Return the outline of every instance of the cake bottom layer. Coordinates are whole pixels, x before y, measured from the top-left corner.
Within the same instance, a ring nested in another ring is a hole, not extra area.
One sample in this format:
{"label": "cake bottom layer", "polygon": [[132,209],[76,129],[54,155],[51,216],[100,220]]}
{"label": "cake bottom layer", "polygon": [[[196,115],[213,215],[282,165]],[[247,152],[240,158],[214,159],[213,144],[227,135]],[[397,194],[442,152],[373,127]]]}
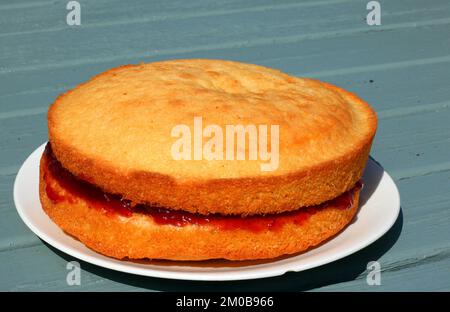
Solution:
{"label": "cake bottom layer", "polygon": [[40,169],[40,198],[44,210],[57,225],[69,234],[75,237],[91,249],[108,256],[121,259],[203,260],[212,259],[245,260],[267,259],[302,252],[334,236],[350,223],[357,211],[361,186],[357,185],[351,190],[332,200],[317,206],[303,207],[291,212],[249,217],[212,215],[200,215],[157,207],[141,205],[134,206],[114,195],[104,193],[83,181],[78,181],[67,172],[61,175],[54,170],[55,160],[47,153],[43,154]]}

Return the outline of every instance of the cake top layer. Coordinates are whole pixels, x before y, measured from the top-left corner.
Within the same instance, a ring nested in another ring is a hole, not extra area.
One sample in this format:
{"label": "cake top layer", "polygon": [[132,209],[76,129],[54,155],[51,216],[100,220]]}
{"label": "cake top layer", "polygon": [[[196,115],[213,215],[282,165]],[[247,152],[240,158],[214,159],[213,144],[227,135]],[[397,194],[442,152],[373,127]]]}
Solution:
{"label": "cake top layer", "polygon": [[[196,59],[168,61],[118,67],[103,73],[59,97],[49,109],[49,137],[57,152],[70,151],[76,158],[103,164],[123,174],[135,172],[166,175],[176,180],[200,180],[289,175],[344,158],[373,138],[376,128],[376,116],[372,109],[356,96],[337,87],[316,80],[292,77],[279,71],[260,66],[229,61]],[[238,132],[243,129],[249,131],[240,140]],[[72,157],[60,157],[64,166],[66,160]],[[90,171],[81,174],[89,179]],[[67,164],[70,171],[75,164]]]}

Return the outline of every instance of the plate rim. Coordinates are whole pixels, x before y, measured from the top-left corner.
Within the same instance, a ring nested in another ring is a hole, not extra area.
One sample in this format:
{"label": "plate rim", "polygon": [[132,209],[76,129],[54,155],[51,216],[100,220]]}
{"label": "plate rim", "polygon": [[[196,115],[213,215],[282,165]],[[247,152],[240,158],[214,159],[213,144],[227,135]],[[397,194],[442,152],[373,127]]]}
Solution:
{"label": "plate rim", "polygon": [[[380,164],[370,157],[368,162],[372,162],[383,171],[382,176],[380,180],[385,179],[384,183],[389,183],[388,187],[393,193],[391,200],[395,208],[389,221],[367,240],[360,240],[344,250],[308,263],[304,263],[295,269],[295,263],[280,264],[278,268],[275,262],[283,260],[276,260],[267,264],[275,265],[269,269],[261,268],[260,269],[247,271],[247,268],[255,269],[254,265],[239,267],[240,271],[233,272],[232,268],[228,271],[215,272],[213,267],[211,271],[201,272],[184,272],[167,270],[163,266],[161,269],[145,268],[130,266],[129,262],[108,257],[92,250],[85,246],[82,247],[95,254],[91,255],[82,250],[80,251],[73,247],[59,242],[37,226],[33,222],[26,213],[26,210],[21,203],[20,194],[21,181],[25,175],[25,171],[28,166],[37,166],[33,162],[34,157],[39,159],[47,142],[34,149],[22,164],[15,178],[13,190],[13,196],[16,209],[21,219],[34,234],[50,245],[68,255],[86,262],[105,268],[117,271],[143,276],[178,280],[205,281],[225,281],[257,279],[280,276],[288,272],[299,272],[324,265],[346,257],[370,245],[383,236],[394,224],[398,218],[401,209],[400,200],[400,193],[393,179],[384,169]],[[42,209],[39,201],[39,207],[44,215],[52,222],[53,222]],[[307,254],[309,251],[299,254],[302,255]],[[294,256],[286,259],[291,259],[297,256]],[[67,234],[61,231],[63,235]]]}

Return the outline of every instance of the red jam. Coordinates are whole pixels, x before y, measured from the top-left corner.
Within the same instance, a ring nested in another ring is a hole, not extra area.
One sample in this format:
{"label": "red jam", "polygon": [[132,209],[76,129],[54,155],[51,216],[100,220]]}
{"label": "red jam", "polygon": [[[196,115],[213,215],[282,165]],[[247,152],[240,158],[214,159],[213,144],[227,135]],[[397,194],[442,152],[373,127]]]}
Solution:
{"label": "red jam", "polygon": [[55,202],[67,201],[74,202],[74,198],[78,197],[90,203],[91,207],[102,209],[109,213],[116,213],[120,215],[128,217],[132,216],[133,211],[131,207],[131,201],[121,198],[121,196],[104,192],[99,188],[94,185],[80,179],[75,176],[63,167],[53,154],[50,144],[47,144],[45,151],[48,163],[47,164],[48,172],[68,194],[62,195],[56,190],[50,181],[47,176],[43,176],[46,181],[46,191],[48,198]]}
{"label": "red jam", "polygon": [[291,222],[300,225],[309,218],[309,216],[315,213],[316,209],[312,208],[306,208],[299,211],[259,216],[248,216],[244,217],[238,216],[226,216],[218,214],[203,215],[191,213],[179,210],[171,210],[164,208],[156,208],[146,207],[150,210],[149,214],[153,217],[154,221],[159,224],[165,224],[179,226],[183,226],[191,224],[204,225],[210,224],[224,230],[232,230],[238,228],[244,229],[255,232],[258,232],[266,230],[276,230],[286,223]]}
{"label": "red jam", "polygon": [[[293,223],[297,225],[301,225],[312,215],[319,210],[329,205],[341,209],[347,209],[351,207],[353,203],[353,195],[355,190],[362,187],[362,183],[358,182],[352,190],[346,192],[334,199],[320,205],[307,207],[290,212],[286,212],[278,214],[270,214],[258,216],[228,216],[217,214],[203,215],[177,210],[173,210],[165,208],[142,204],[132,205],[131,201],[124,199],[119,195],[107,193],[94,185],[80,179],[75,176],[63,167],[53,154],[50,144],[47,144],[45,151],[48,163],[48,171],[43,178],[46,180],[46,192],[49,199],[55,202],[61,202],[63,201],[74,202],[75,198],[79,197],[88,202],[94,208],[101,209],[110,214],[117,214],[122,216],[129,217],[136,213],[141,213],[151,216],[156,223],[163,225],[170,225],[182,227],[188,225],[212,225],[220,229],[227,230],[237,229],[238,228],[256,232],[267,230],[275,230],[282,227],[285,223]],[[57,181],[65,191],[63,196],[53,185],[47,175],[50,174],[53,179]]]}

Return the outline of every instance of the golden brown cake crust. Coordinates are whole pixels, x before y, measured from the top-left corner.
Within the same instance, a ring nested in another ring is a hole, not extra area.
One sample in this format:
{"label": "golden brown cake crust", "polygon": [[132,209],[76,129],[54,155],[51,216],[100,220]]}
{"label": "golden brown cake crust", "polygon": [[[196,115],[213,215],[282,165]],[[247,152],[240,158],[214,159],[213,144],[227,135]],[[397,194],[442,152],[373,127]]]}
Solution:
{"label": "golden brown cake crust", "polygon": [[[327,201],[350,189],[361,177],[376,129],[376,117],[369,105],[355,95],[335,86],[315,80],[292,77],[278,71],[259,66],[227,61],[211,60],[178,60],[146,64],[121,66],[103,73],[59,97],[51,107],[48,114],[50,143],[57,158],[69,171],[109,192],[120,194],[135,202],[151,203],[166,207],[205,214],[214,213],[246,215],[283,212]],[[261,172],[259,161],[177,161],[170,156],[171,146],[175,140],[170,134],[172,127],[178,124],[192,125],[195,116],[202,116],[204,124],[230,125],[243,124],[277,124],[280,128],[280,158],[278,170],[271,172]]]}
{"label": "golden brown cake crust", "polygon": [[146,259],[188,260],[226,259],[231,260],[250,260],[275,258],[279,256],[293,254],[304,251],[319,244],[335,235],[351,222],[358,209],[359,193],[359,188],[355,188],[353,205],[346,209],[330,205],[317,211],[300,225],[293,223],[286,223],[280,229],[254,232],[243,229],[220,229],[207,225],[188,225],[181,227],[170,225],[163,225],[155,223],[151,216],[139,213],[135,213],[130,217],[109,214],[99,209],[91,207],[85,199],[72,194],[70,200],[54,201],[49,198],[46,191],[47,182],[51,184],[53,191],[61,195],[67,194],[68,190],[49,174],[46,165],[45,155],[41,160],[40,177],[40,199],[44,210],[57,225],[67,233],[73,236],[90,248],[105,255],[120,259]]}

